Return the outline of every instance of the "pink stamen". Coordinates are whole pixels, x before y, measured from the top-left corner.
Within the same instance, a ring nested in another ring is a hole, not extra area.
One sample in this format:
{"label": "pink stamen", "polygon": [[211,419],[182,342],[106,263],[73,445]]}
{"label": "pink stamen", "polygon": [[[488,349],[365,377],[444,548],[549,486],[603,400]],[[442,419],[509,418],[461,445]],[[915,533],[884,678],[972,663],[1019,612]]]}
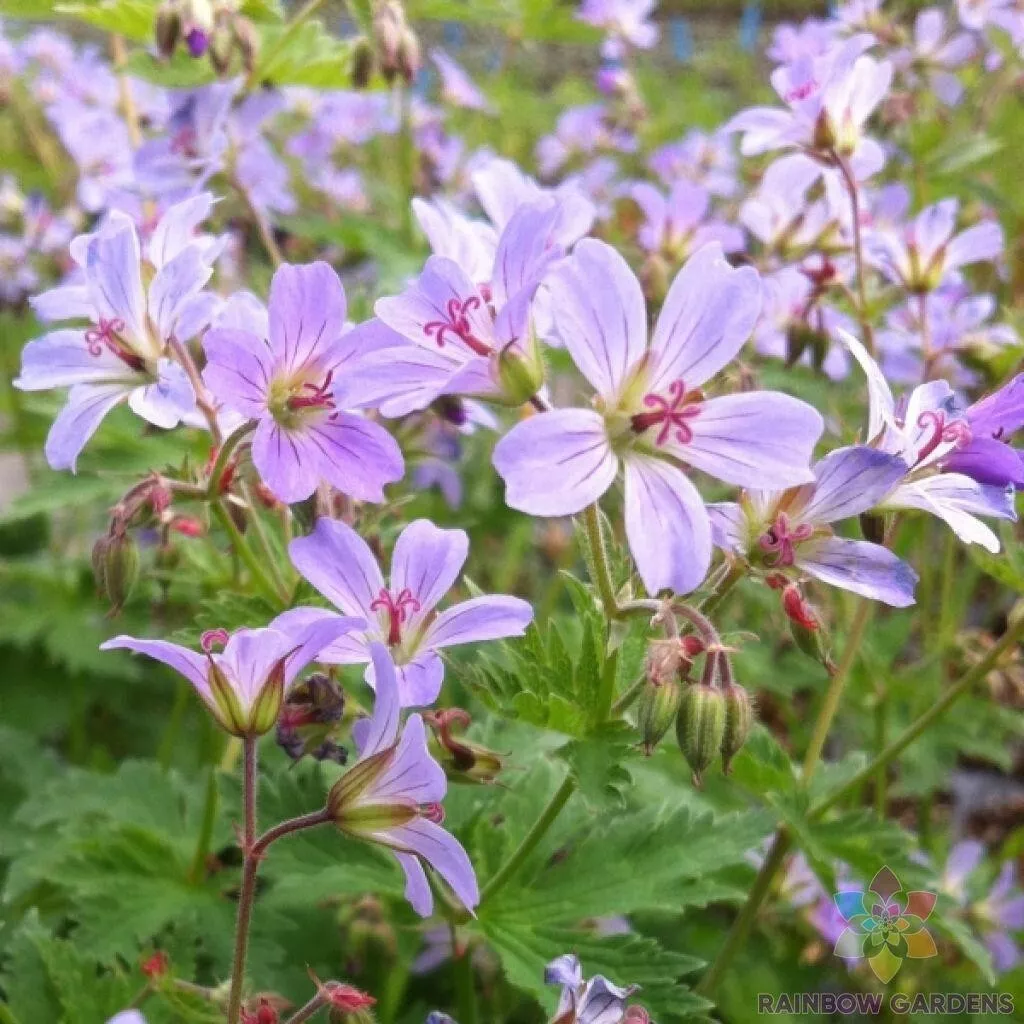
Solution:
{"label": "pink stamen", "polygon": [[440,803],[432,803],[421,806],[420,811],[422,817],[434,823],[439,825],[443,823],[445,819],[445,813],[444,809]]}
{"label": "pink stamen", "polygon": [[229,633],[224,628],[219,628],[203,632],[200,639],[200,643],[203,651],[208,655],[213,653],[215,647],[223,648],[229,642]]}
{"label": "pink stamen", "polygon": [[946,414],[942,411],[926,410],[920,414],[917,420],[917,426],[923,429],[931,427],[931,434],[917,453],[917,463],[921,462],[931,454],[943,443],[953,443],[958,447],[966,446],[972,440],[972,433],[969,425],[965,420],[946,421]]}
{"label": "pink stamen", "polygon": [[793,566],[795,559],[795,548],[801,542],[810,538],[815,530],[811,524],[803,523],[791,529],[788,513],[779,512],[775,522],[758,540],[758,544],[762,551],[775,556],[767,561],[772,567],[784,567]]}
{"label": "pink stamen", "polygon": [[[323,408],[335,410],[335,402],[330,390],[333,375],[333,371],[329,371],[323,382],[319,385],[308,382],[303,385],[303,390],[309,393],[291,396],[287,401],[288,408],[295,411],[308,408]],[[332,417],[338,415],[333,411]]]}
{"label": "pink stamen", "polygon": [[658,447],[666,443],[674,429],[676,441],[685,444],[693,440],[693,431],[686,421],[697,416],[701,411],[698,392],[698,402],[686,403],[687,394],[684,380],[678,379],[671,383],[669,390],[670,400],[652,392],[644,396],[643,404],[655,411],[633,415],[631,422],[632,429],[637,433],[642,433],[656,425],[660,428],[654,441]]}
{"label": "pink stamen", "polygon": [[798,85],[784,95],[785,102],[790,104],[804,100],[815,92],[820,87],[814,79],[810,79],[805,82]]}
{"label": "pink stamen", "polygon": [[124,319],[100,317],[98,326],[85,331],[85,340],[89,354],[94,357],[99,357],[105,347],[129,366],[138,371],[145,370],[144,362],[139,357],[129,350],[120,338],[120,334],[126,330]]}
{"label": "pink stamen", "polygon": [[439,348],[443,348],[446,342],[445,335],[452,334],[478,355],[486,356],[490,355],[490,348],[474,336],[468,315],[470,311],[480,308],[482,304],[480,296],[471,296],[463,300],[453,298],[449,300],[446,306],[447,319],[427,322],[423,329],[427,337],[435,340]]}
{"label": "pink stamen", "polygon": [[374,611],[385,611],[389,617],[389,628],[388,645],[398,645],[401,641],[401,627],[407,620],[410,613],[418,612],[422,606],[407,587],[394,596],[385,588],[382,588],[377,597],[370,605],[370,609]]}

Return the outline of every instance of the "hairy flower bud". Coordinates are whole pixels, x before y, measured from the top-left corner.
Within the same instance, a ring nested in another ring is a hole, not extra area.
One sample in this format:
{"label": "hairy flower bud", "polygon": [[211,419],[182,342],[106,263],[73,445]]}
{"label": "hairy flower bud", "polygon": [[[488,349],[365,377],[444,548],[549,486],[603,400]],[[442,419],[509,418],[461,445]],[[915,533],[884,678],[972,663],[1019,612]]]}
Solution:
{"label": "hairy flower bud", "polygon": [[693,781],[696,786],[700,785],[703,774],[720,752],[726,725],[726,710],[725,699],[721,691],[709,683],[701,682],[687,686],[684,690],[676,719],[676,733],[679,746],[693,773]]}
{"label": "hairy flower bud", "polygon": [[386,80],[391,83],[399,72],[399,53],[406,25],[404,11],[398,0],[383,0],[376,5],[372,23],[373,40],[377,59],[377,64]]}
{"label": "hairy flower bud", "polygon": [[209,41],[209,56],[211,65],[218,76],[223,77],[229,72],[235,47],[235,38],[231,27],[225,20],[220,20],[211,35]]}
{"label": "hairy flower bud", "polygon": [[168,59],[172,56],[182,36],[182,23],[181,14],[177,0],[165,0],[158,9],[155,22],[155,42],[157,50],[163,58]]}
{"label": "hairy flower bud", "polygon": [[94,577],[98,590],[111,603],[111,613],[116,616],[130,595],[139,577],[139,554],[137,546],[129,533],[119,531],[98,539],[91,554]]}
{"label": "hairy flower bud", "polygon": [[360,90],[368,87],[373,74],[375,65],[373,47],[365,37],[361,37],[354,43],[352,56],[351,83],[354,89]]}
{"label": "hairy flower bud", "polygon": [[670,728],[678,713],[683,695],[683,688],[676,678],[669,678],[659,684],[649,681],[642,692],[638,702],[637,724],[641,738],[641,743],[644,753],[649,756]]}
{"label": "hairy flower bud", "polygon": [[232,28],[236,44],[241,57],[243,68],[247,74],[251,74],[255,68],[260,46],[260,37],[256,27],[250,19],[237,14],[232,21]]}
{"label": "hairy flower bud", "polygon": [[455,783],[488,784],[494,782],[503,768],[503,757],[496,752],[460,737],[454,736],[452,730],[456,728],[465,729],[471,722],[469,714],[460,708],[449,708],[425,714],[424,719],[432,729],[435,742],[431,746],[431,750],[444,770],[448,779]]}
{"label": "hairy flower bud", "polygon": [[418,37],[412,29],[407,26],[402,35],[398,53],[398,72],[407,84],[412,84],[422,67],[422,51]]}
{"label": "hairy flower bud", "polygon": [[509,345],[502,349],[497,356],[497,369],[504,399],[510,406],[519,406],[533,398],[543,385],[545,376],[545,367],[539,347],[531,335],[520,350]]}
{"label": "hairy flower bud", "polygon": [[729,774],[732,760],[744,745],[749,735],[753,722],[753,703],[745,688],[730,681],[723,689],[725,704],[725,726],[721,746],[722,764],[724,773]]}

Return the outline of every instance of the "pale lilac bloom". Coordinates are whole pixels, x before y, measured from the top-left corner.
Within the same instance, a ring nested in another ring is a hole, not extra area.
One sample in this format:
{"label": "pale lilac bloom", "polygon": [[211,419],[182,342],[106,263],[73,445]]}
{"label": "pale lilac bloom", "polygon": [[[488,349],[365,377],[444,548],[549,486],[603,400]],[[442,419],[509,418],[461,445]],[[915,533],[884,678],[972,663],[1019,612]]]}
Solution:
{"label": "pale lilac bloom", "polygon": [[496,446],[493,461],[506,484],[508,505],[536,516],[574,515],[598,499],[613,485],[621,467],[625,472],[625,522],[630,547],[647,590],[653,594],[665,589],[687,594],[701,584],[711,561],[710,522],[701,497],[681,466],[698,469],[733,485],[791,486],[810,481],[809,458],[824,424],[815,409],[789,396],[772,392],[744,393],[705,399],[701,387],[737,355],[756,322],[761,302],[759,277],[752,268],[731,269],[716,243],[705,247],[686,263],[669,290],[652,337],[648,343],[647,312],[640,283],[620,255],[605,243],[585,239],[549,279],[557,330],[578,368],[598,393],[593,408],[559,409],[542,413],[516,425]]}
{"label": "pale lilac bloom", "polygon": [[620,987],[601,975],[597,975],[588,980],[584,979],[580,962],[574,954],[564,954],[546,965],[544,979],[546,984],[561,986],[561,992],[554,1020],[568,1024],[621,1024],[627,1019],[628,999],[638,989],[635,985]]}
{"label": "pale lilac bloom", "polygon": [[441,876],[470,913],[479,902],[479,891],[473,867],[462,845],[438,824],[444,818],[441,806],[447,786],[445,773],[428,752],[425,727],[420,714],[412,714],[402,727],[398,684],[394,666],[384,645],[374,642],[369,650],[376,682],[373,716],[355,722],[352,733],[360,758],[333,786],[327,802],[340,829],[355,837],[390,847],[406,876],[405,894],[416,913],[428,918],[433,910],[433,897],[423,864],[428,864]]}
{"label": "pale lilac bloom", "polygon": [[638,143],[634,134],[610,121],[607,110],[601,103],[568,108],[559,116],[554,133],[539,140],[535,149],[541,175],[546,178],[554,175],[575,156],[587,156],[599,151],[630,153],[637,151]]}
{"label": "pale lilac bloom", "polygon": [[79,204],[88,212],[98,213],[114,205],[130,207],[133,201],[127,197],[135,185],[133,170],[133,151],[127,127],[122,119],[111,111],[71,100],[49,106],[47,113],[65,149],[74,161],[78,169],[76,192]]}
{"label": "pale lilac bloom", "polygon": [[966,28],[976,31],[982,31],[991,26],[1002,30],[1009,34],[1013,42],[1018,46],[1024,36],[1024,16],[1015,0],[957,0],[957,8],[961,22]]}
{"label": "pale lilac bloom", "polygon": [[[101,651],[124,649],[145,655],[168,666],[186,678],[221,726],[237,736],[268,732],[274,726],[283,694],[302,670],[317,658],[322,649],[353,629],[363,627],[363,619],[334,617],[282,628],[240,629],[229,635],[225,630],[215,630],[202,635],[202,653],[168,641],[117,636],[101,644]],[[218,652],[215,647],[222,644],[224,649]]]}
{"label": "pale lilac bloom", "polygon": [[485,112],[492,112],[491,104],[463,67],[440,48],[434,48],[429,53],[441,77],[442,97],[446,102],[458,107]]}
{"label": "pale lilac bloom", "polygon": [[911,86],[918,84],[918,76],[923,74],[931,91],[943,103],[951,106],[959,102],[963,92],[963,84],[953,71],[969,61],[976,51],[975,39],[967,32],[948,34],[945,12],[936,8],[929,8],[918,13],[915,23],[912,47],[897,52],[893,57],[895,66],[905,74]]}
{"label": "pale lilac bloom", "polygon": [[934,380],[921,385],[897,403],[881,370],[860,342],[850,334],[840,331],[839,336],[866,375],[869,395],[869,419],[866,442],[881,450],[902,456],[908,467],[907,477],[877,506],[881,509],[916,509],[941,518],[964,543],[977,543],[993,553],[1000,551],[999,538],[978,516],[1016,520],[1014,488],[980,483],[962,473],[942,471],[942,466],[957,450],[967,446],[973,437],[970,425],[946,380]]}
{"label": "pale lilac bloom", "polygon": [[1024,428],[1024,374],[1018,374],[997,391],[984,397],[966,409],[965,416],[970,432],[970,439],[942,460],[941,465],[944,471],[966,475],[980,484],[1002,487],[1024,488],[1024,452],[1010,447],[1009,438]]}
{"label": "pale lilac bloom", "polygon": [[838,27],[834,21],[815,18],[807,18],[798,23],[785,22],[777,26],[773,34],[771,42],[765,55],[776,64],[788,64],[800,59],[819,57],[831,50],[835,44]]}
{"label": "pale lilac bloom", "polygon": [[195,393],[183,368],[168,355],[171,341],[186,342],[205,326],[210,307],[203,289],[211,275],[208,245],[193,232],[212,204],[212,197],[204,195],[169,209],[155,229],[144,260],[136,225],[124,214],[113,212],[96,232],[75,238],[70,253],[82,270],[84,282],[60,286],[37,297],[33,304],[40,319],[89,319],[92,327],[58,329],[28,344],[22,354],[22,370],[14,386],[31,391],[70,386],[68,401],[52,427],[46,443],[47,460],[54,469],[75,469],[78,455],[109,411],[126,400],[136,414],[164,430],[174,427],[195,408]]}
{"label": "pale lilac bloom", "polygon": [[[446,647],[522,635],[534,615],[530,604],[508,595],[479,596],[437,612],[438,604],[458,578],[468,555],[468,538],[464,530],[442,530],[425,519],[416,520],[402,531],[393,550],[390,578],[386,581],[370,548],[351,527],[339,521],[321,517],[311,535],[293,541],[288,552],[300,573],[344,615],[364,618],[369,625],[364,632],[350,635],[321,653],[327,664],[368,664],[372,645],[386,643],[397,671],[401,706],[426,706],[438,697],[445,674],[441,653]],[[338,618],[329,610],[301,609],[286,612],[274,622],[292,627],[321,619]]]}
{"label": "pale lilac bloom", "polygon": [[740,251],[745,244],[742,230],[711,215],[710,193],[702,187],[685,181],[678,181],[671,187],[667,196],[654,186],[645,182],[634,185],[629,193],[639,206],[645,218],[638,231],[638,242],[647,252],[661,254],[673,262],[681,262],[710,242],[718,242],[726,253]]}
{"label": "pale lilac bloom", "polygon": [[[203,339],[208,361],[202,377],[214,396],[228,409],[257,422],[252,444],[252,459],[266,485],[281,501],[292,503],[308,498],[322,480],[361,501],[383,501],[383,486],[402,478],[403,462],[399,446],[385,429],[364,417],[339,408],[334,392],[366,348],[354,331],[345,332],[346,296],[335,271],[326,263],[318,262],[305,266],[281,265],[271,281],[267,334],[241,329],[218,328],[208,331]],[[365,405],[351,394],[343,407],[351,409]]]}
{"label": "pale lilac bloom", "polygon": [[798,148],[828,162],[833,151],[847,159],[858,178],[866,178],[880,169],[884,162],[884,154],[878,143],[864,135],[864,126],[889,89],[894,69],[889,61],[879,62],[863,53],[873,42],[870,36],[857,35],[818,57],[806,57],[776,69],[771,76],[773,86],[787,108],[757,107],[739,113],[727,124],[727,130],[744,133],[740,149],[744,155],[753,155],[777,149]]}
{"label": "pale lilac bloom", "polygon": [[656,43],[659,35],[657,26],[649,20],[658,0],[583,0],[577,15],[580,20],[603,30],[608,35],[602,52],[607,56],[622,56],[627,48],[651,49]]}
{"label": "pale lilac bloom", "polygon": [[913,604],[917,573],[884,546],[834,535],[830,524],[865,513],[883,500],[906,475],[907,466],[901,457],[866,447],[850,447],[834,450],[813,467],[815,482],[779,492],[749,491],[738,502],[709,505],[716,544],[771,571],[809,575],[825,583],[899,608]]}
{"label": "pale lilac bloom", "polygon": [[105,1023],[107,1024],[147,1024],[146,1019],[140,1011],[132,1009],[123,1011],[116,1014]]}
{"label": "pale lilac bloom", "polygon": [[739,184],[738,175],[738,161],[731,136],[721,130],[711,134],[695,129],[690,131],[679,141],[666,144],[653,151],[648,161],[648,166],[665,184],[670,186],[680,179],[688,180],[705,188],[714,195],[731,196],[736,192]]}
{"label": "pale lilac bloom", "polygon": [[995,260],[1003,250],[1003,232],[996,220],[987,220],[955,234],[959,200],[949,198],[925,208],[904,228],[874,228],[868,234],[866,240],[867,256],[891,280],[914,292],[926,292],[949,282],[962,267],[976,263]]}

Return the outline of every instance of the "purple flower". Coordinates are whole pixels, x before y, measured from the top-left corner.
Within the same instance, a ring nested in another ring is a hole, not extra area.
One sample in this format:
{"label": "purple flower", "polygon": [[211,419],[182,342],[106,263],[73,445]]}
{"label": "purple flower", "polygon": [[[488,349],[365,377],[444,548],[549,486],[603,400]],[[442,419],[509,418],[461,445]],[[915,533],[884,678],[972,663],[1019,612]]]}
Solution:
{"label": "purple flower", "polygon": [[946,199],[924,209],[903,230],[893,229],[873,230],[867,237],[867,250],[872,261],[889,279],[913,292],[925,292],[938,288],[957,270],[973,263],[994,260],[1003,250],[1003,236],[999,224],[994,221],[984,221],[954,236],[959,203],[956,199]]}
{"label": "purple flower", "polygon": [[905,563],[881,545],[836,536],[830,528],[833,523],[861,514],[885,498],[906,475],[906,464],[901,457],[866,447],[848,447],[831,452],[813,467],[815,482],[781,492],[752,491],[736,503],[709,506],[716,544],[772,572],[804,573],[829,584],[899,608],[913,604],[917,574]]}
{"label": "purple flower", "polygon": [[621,465],[625,471],[626,532],[637,567],[648,591],[690,592],[701,583],[711,562],[711,526],[701,498],[680,463],[739,486],[788,487],[812,480],[807,463],[823,427],[820,415],[806,404],[786,395],[760,391],[705,399],[701,386],[736,356],[755,324],[761,303],[759,275],[751,268],[735,270],[727,264],[718,245],[707,246],[690,259],[674,280],[648,345],[646,308],[640,284],[621,256],[605,243],[585,239],[549,279],[557,330],[577,366],[598,393],[594,408],[570,408],[541,413],[515,426],[495,447],[493,462],[506,483],[508,504],[536,516],[573,515],[597,500],[613,485]]}
{"label": "purple flower", "polygon": [[194,228],[210,209],[212,197],[203,195],[169,209],[155,230],[144,262],[135,225],[125,214],[113,212],[96,232],[75,238],[70,253],[83,270],[84,283],[61,286],[37,297],[33,304],[41,319],[90,319],[92,327],[59,329],[29,343],[22,353],[22,370],[14,385],[27,392],[69,386],[68,400],[51,429],[46,444],[47,459],[54,469],[74,469],[80,452],[108,412],[126,400],[134,412],[152,424],[169,430],[195,409],[195,393],[182,367],[170,358],[169,343],[186,341],[202,330],[210,310],[209,297],[201,292],[212,273],[205,242],[193,238]]}
{"label": "purple flower", "polygon": [[718,242],[725,252],[734,252],[743,248],[744,238],[742,230],[725,222],[710,217],[710,194],[703,187],[684,181],[677,181],[671,188],[667,197],[654,186],[647,183],[636,184],[629,193],[640,207],[646,219],[639,229],[638,242],[648,252],[662,254],[674,262],[681,262],[709,242]]}
{"label": "purple flower", "polygon": [[1000,389],[970,406],[965,414],[971,438],[942,460],[941,465],[946,472],[962,474],[983,485],[1024,488],[1024,453],[1009,446],[1008,439],[1024,427],[1024,374],[1018,374]]}
{"label": "purple flower", "polygon": [[858,340],[844,331],[838,331],[839,337],[866,374],[869,396],[868,442],[874,447],[902,457],[908,466],[907,477],[877,506],[882,509],[915,509],[940,517],[964,543],[978,543],[993,553],[999,551],[999,538],[978,516],[1016,520],[1013,488],[980,483],[961,473],[941,471],[943,464],[959,449],[967,446],[972,438],[971,426],[945,380],[930,381],[921,385],[897,404],[881,370]]}
{"label": "purple flower", "polygon": [[946,13],[936,8],[929,8],[919,12],[915,21],[912,47],[894,54],[894,62],[905,74],[910,85],[918,85],[918,73],[925,73],[928,86],[940,101],[951,106],[958,102],[963,92],[963,84],[952,71],[966,63],[976,52],[976,40],[968,33],[962,32],[947,36]]}
{"label": "purple flower", "polygon": [[[101,644],[101,650],[126,649],[143,654],[167,665],[187,678],[220,725],[231,734],[238,736],[260,735],[272,729],[276,723],[285,691],[301,670],[317,658],[322,649],[350,631],[363,626],[363,619],[334,617],[290,628],[241,629],[230,635],[221,629],[202,634],[202,653],[167,641],[118,636]],[[224,649],[218,653],[214,648],[222,644]]]}
{"label": "purple flower", "polygon": [[738,163],[732,138],[722,131],[711,135],[698,130],[690,130],[679,142],[669,143],[653,151],[647,165],[665,184],[670,186],[679,180],[687,180],[703,187],[713,194],[723,196],[733,195],[738,187]]}
{"label": "purple flower", "polygon": [[440,75],[442,94],[445,101],[455,106],[485,112],[491,112],[492,108],[486,97],[475,84],[463,67],[440,48],[435,48],[429,53]]}
{"label": "purple flower", "polygon": [[658,40],[658,27],[649,20],[658,0],[583,0],[577,16],[582,21],[604,30],[614,45],[612,51],[621,54],[621,47],[626,44],[641,49],[651,49]]}
{"label": "purple flower", "polygon": [[359,760],[334,784],[328,798],[328,808],[340,829],[353,837],[385,845],[393,851],[406,876],[405,895],[415,911],[425,918],[433,911],[433,898],[423,865],[426,861],[444,880],[470,912],[479,902],[479,892],[474,870],[462,845],[438,824],[444,818],[441,806],[447,787],[445,773],[428,753],[424,720],[416,713],[401,727],[397,674],[385,646],[374,642],[369,650],[376,682],[373,716],[356,722],[352,733],[359,751]]}
{"label": "purple flower", "polygon": [[108,1024],[147,1024],[146,1019],[139,1010],[126,1010],[116,1014],[105,1023]]}
{"label": "purple flower", "polygon": [[[337,407],[334,392],[347,365],[364,351],[354,332],[344,333],[346,300],[340,280],[329,264],[318,262],[306,266],[282,265],[275,273],[270,290],[268,331],[265,337],[246,330],[214,328],[203,339],[208,361],[202,377],[213,394],[227,408],[257,422],[252,444],[253,462],[273,494],[288,504],[307,498],[322,480],[361,501],[383,501],[383,486],[402,478],[403,462],[398,444],[380,425]],[[349,409],[364,404],[349,396]]]}
{"label": "purple flower", "polygon": [[574,954],[565,954],[550,962],[545,969],[545,984],[561,986],[561,995],[553,1024],[622,1024],[627,1021],[645,1021],[649,1024],[649,1017],[637,1006],[631,1011],[627,1004],[629,997],[637,990],[638,986],[619,987],[599,974],[588,980],[583,979],[582,966]]}
{"label": "purple flower", "polygon": [[[459,576],[468,554],[468,537],[463,530],[442,530],[426,520],[418,519],[405,528],[394,545],[390,578],[386,582],[369,547],[352,528],[337,520],[321,518],[310,536],[294,540],[289,548],[292,561],[301,574],[344,615],[362,617],[369,625],[365,632],[348,636],[321,653],[328,664],[360,664],[369,662],[372,645],[386,643],[398,673],[399,696],[403,707],[432,704],[440,692],[444,671],[440,650],[455,645],[522,635],[533,616],[529,603],[509,595],[478,596],[437,613],[435,608]],[[316,609],[298,609],[283,613],[272,625],[290,629],[320,619],[338,618],[334,612]]]}
{"label": "purple flower", "polygon": [[822,56],[802,58],[776,69],[771,76],[773,86],[788,108],[755,107],[734,116],[727,129],[744,133],[740,150],[747,156],[782,148],[802,148],[828,162],[833,152],[847,158],[860,179],[879,170],[885,159],[879,144],[863,135],[864,125],[887,92],[892,79],[893,67],[889,61],[879,62],[863,53],[873,42],[871,35],[858,35],[834,46]]}

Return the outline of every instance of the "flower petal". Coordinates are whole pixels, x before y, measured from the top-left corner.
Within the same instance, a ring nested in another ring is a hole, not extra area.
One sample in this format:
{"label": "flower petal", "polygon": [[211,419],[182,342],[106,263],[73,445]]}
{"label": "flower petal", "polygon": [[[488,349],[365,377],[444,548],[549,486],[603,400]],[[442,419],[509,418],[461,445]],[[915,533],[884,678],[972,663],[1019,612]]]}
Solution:
{"label": "flower petal", "polygon": [[178,363],[166,358],[161,358],[158,363],[158,380],[143,387],[138,387],[130,394],[129,403],[132,411],[148,422],[164,429],[171,429],[196,409],[196,397],[192,384],[184,370]]}
{"label": "flower petal", "polygon": [[313,494],[321,479],[319,454],[315,444],[311,443],[307,434],[303,431],[287,429],[268,417],[260,420],[251,445],[252,460],[263,481],[278,499],[288,504],[304,500]]}
{"label": "flower petal", "polygon": [[702,583],[710,566],[712,550],[711,525],[700,494],[681,470],[659,459],[631,455],[625,462],[625,520],[630,549],[645,587],[652,596],[666,589],[678,594],[690,593]]}
{"label": "flower petal", "polygon": [[468,856],[460,843],[440,826],[424,818],[417,818],[407,824],[389,830],[389,836],[403,848],[417,854],[431,866],[444,880],[467,909],[471,911],[479,904],[480,898],[476,876]]}
{"label": "flower petal", "polygon": [[117,405],[128,397],[130,391],[122,384],[78,384],[71,388],[67,402],[52,425],[45,444],[45,455],[51,468],[76,470],[78,455],[95,432],[104,417]]}
{"label": "flower petal", "polygon": [[893,607],[907,607],[915,603],[914,591],[918,578],[913,569],[886,548],[869,542],[831,537],[811,540],[800,544],[796,551],[796,565],[819,580],[871,599],[881,601]]}
{"label": "flower petal", "polygon": [[276,359],[290,371],[298,370],[318,354],[319,350],[341,336],[344,326],[347,305],[344,290],[337,274],[329,264],[318,261],[307,265],[282,264],[275,273],[271,285],[269,303],[269,340]]}
{"label": "flower petal", "polygon": [[29,342],[22,351],[22,363],[21,372],[14,382],[15,387],[25,391],[34,391],[85,383],[100,383],[123,382],[134,384],[138,382],[138,374],[104,345],[95,356],[88,350],[83,330],[66,329],[55,331]]}
{"label": "flower petal", "polygon": [[148,301],[149,316],[157,330],[160,341],[167,341],[173,336],[181,338],[177,331],[178,320],[187,305],[204,287],[212,275],[212,267],[205,262],[198,248],[193,246],[185,249],[159,270],[149,286]]}
{"label": "flower petal", "polygon": [[200,224],[208,217],[215,203],[212,193],[204,192],[191,197],[168,208],[154,230],[148,246],[148,256],[151,263],[159,269],[169,263],[188,247],[197,243],[195,233]]}
{"label": "flower petal", "polygon": [[[139,239],[133,222],[124,214],[114,212],[109,217],[106,226],[92,238],[86,253],[85,273],[91,299],[96,310],[102,318],[124,321],[126,334],[136,343],[144,346],[149,334],[146,325],[146,306],[141,277]],[[146,352],[154,356],[159,353]]]}
{"label": "flower petal", "polygon": [[398,738],[401,707],[398,695],[398,688],[393,661],[386,647],[379,643],[371,643],[370,654],[375,676],[375,695],[373,711],[371,717],[358,720],[353,726],[352,735],[362,760],[394,746]]}
{"label": "flower petal", "polygon": [[212,698],[207,680],[208,663],[206,658],[201,654],[188,648],[162,640],[152,640],[121,635],[104,642],[99,649],[104,651],[124,649],[143,654],[168,666],[186,678],[195,688],[204,701]]}
{"label": "flower petal", "polygon": [[266,413],[268,395],[273,374],[272,353],[266,342],[257,336],[242,330],[220,327],[207,331],[203,339],[203,345],[207,358],[207,363],[203,371],[203,380],[215,397],[226,407],[250,418],[258,418]]}
{"label": "flower petal", "polygon": [[440,529],[427,519],[418,519],[405,528],[396,541],[392,556],[390,579],[392,592],[399,593],[407,589],[420,605],[414,616],[419,619],[429,613],[454,584],[460,573],[468,555],[469,539],[465,531],[458,529]]}
{"label": "flower petal", "polygon": [[315,454],[320,476],[340,491],[362,501],[379,502],[384,500],[383,486],[401,479],[404,473],[404,462],[400,448],[392,436],[379,424],[354,414],[335,413],[317,422],[307,424],[303,432],[306,453]]}
{"label": "flower petal", "polygon": [[433,910],[433,896],[423,867],[418,857],[413,854],[394,849],[394,854],[406,877],[406,883],[404,894],[412,907],[421,917],[426,918],[431,917]]}
{"label": "flower petal", "polygon": [[832,451],[812,468],[816,479],[813,496],[800,514],[801,519],[808,522],[830,523],[857,515],[871,508],[891,492],[907,472],[907,465],[901,457],[862,446],[852,446]]}
{"label": "flower petal", "polygon": [[422,642],[424,647],[437,648],[523,635],[533,616],[532,606],[526,601],[508,595],[490,595],[473,598],[445,610],[430,626]]}

